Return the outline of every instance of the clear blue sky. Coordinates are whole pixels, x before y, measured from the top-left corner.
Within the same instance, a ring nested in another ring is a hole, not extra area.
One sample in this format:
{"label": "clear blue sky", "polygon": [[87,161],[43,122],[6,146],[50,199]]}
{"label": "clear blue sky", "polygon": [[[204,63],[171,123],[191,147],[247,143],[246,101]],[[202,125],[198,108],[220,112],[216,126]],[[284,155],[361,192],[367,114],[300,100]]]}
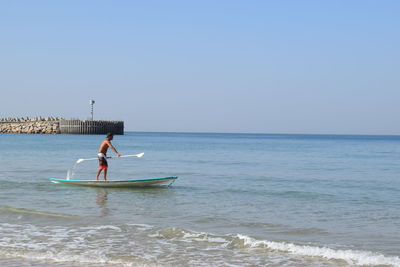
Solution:
{"label": "clear blue sky", "polygon": [[95,99],[95,119],[116,119],[125,121],[126,130],[141,131],[303,133],[372,134],[400,134],[400,1],[337,0],[317,1],[278,0],[274,1],[203,0],[199,1],[40,1],[5,1],[0,1],[0,117],[29,116],[57,116],[86,119],[90,115],[89,100]]}

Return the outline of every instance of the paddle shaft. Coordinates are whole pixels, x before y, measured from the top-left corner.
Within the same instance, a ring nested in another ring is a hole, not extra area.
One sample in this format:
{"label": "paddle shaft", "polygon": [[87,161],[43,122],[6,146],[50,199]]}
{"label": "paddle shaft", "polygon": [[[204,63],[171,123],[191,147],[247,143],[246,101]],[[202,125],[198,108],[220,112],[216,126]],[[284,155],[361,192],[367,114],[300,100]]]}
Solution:
{"label": "paddle shaft", "polygon": [[[143,153],[138,153],[140,154],[124,155],[123,155],[119,157],[114,157],[110,156],[105,158],[118,158],[133,157],[139,157],[139,158],[143,156],[145,154]],[[89,158],[87,159],[79,159],[78,158],[77,163],[82,163],[80,162],[91,160],[95,160],[99,158]]]}

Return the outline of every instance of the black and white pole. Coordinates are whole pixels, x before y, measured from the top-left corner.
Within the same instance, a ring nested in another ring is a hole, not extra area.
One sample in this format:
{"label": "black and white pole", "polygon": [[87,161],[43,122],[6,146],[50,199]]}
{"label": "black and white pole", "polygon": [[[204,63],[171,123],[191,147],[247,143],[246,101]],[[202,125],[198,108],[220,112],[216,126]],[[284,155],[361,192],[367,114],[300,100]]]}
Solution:
{"label": "black and white pole", "polygon": [[91,120],[93,121],[94,120],[93,111],[93,107],[95,103],[95,101],[94,100],[90,100],[91,110]]}

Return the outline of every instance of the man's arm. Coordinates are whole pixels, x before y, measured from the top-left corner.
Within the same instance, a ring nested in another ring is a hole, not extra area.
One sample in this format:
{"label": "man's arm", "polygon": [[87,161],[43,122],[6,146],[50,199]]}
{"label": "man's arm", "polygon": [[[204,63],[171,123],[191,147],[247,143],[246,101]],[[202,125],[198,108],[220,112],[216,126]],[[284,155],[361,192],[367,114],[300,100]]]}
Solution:
{"label": "man's arm", "polygon": [[109,146],[110,146],[112,150],[116,153],[119,158],[121,155],[111,143],[110,141],[107,141]]}

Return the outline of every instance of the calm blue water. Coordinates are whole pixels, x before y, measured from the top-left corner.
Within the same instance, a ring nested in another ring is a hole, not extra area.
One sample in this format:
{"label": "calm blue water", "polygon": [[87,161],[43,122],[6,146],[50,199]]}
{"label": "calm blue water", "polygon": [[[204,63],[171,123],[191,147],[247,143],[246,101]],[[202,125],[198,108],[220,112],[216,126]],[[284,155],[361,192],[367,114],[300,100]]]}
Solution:
{"label": "calm blue water", "polygon": [[[0,266],[7,266],[352,266],[356,265],[379,266],[400,266],[400,137],[394,136],[283,135],[240,134],[138,133],[128,133],[123,136],[115,136],[113,143],[122,154],[145,152],[144,158],[130,158],[109,160],[109,180],[180,176],[170,188],[124,189],[101,189],[52,184],[48,178],[66,178],[68,169],[72,170],[77,159],[95,157],[103,136],[71,135],[0,135]],[[74,179],[94,179],[97,168],[96,160],[75,165]]]}

